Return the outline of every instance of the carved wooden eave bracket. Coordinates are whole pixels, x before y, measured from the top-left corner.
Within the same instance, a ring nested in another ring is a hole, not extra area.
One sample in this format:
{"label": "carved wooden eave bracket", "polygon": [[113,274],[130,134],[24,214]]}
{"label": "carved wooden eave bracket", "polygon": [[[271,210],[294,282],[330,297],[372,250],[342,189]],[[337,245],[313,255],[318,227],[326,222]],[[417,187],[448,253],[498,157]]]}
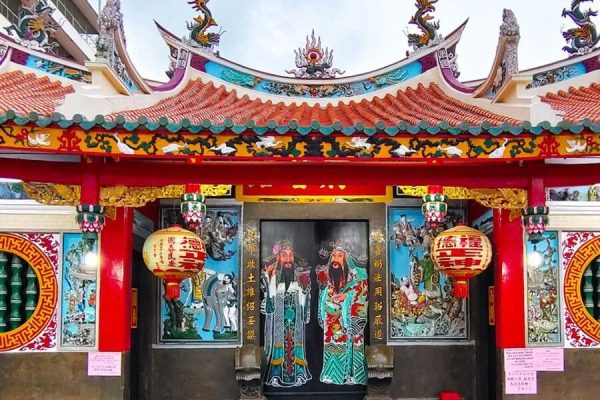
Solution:
{"label": "carved wooden eave bracket", "polygon": [[[157,199],[176,198],[180,197],[185,191],[185,185],[171,185],[162,187],[130,187],[124,186],[104,187],[100,188],[99,205],[110,208],[119,207],[141,207]],[[45,205],[77,206],[80,202],[81,187],[76,185],[29,183],[24,182],[23,187],[29,198]],[[203,196],[212,197],[229,196],[232,192],[232,185],[202,185],[201,189]]]}
{"label": "carved wooden eave bracket", "polygon": [[[444,194],[448,199],[459,200],[473,200],[486,207],[511,210],[511,219],[519,217],[523,208],[527,206],[528,193],[526,189],[510,188],[486,189],[471,189],[463,187],[444,187]],[[400,188],[404,194],[417,197],[421,197],[427,194],[427,186],[418,186],[414,187],[408,186],[401,186]]]}

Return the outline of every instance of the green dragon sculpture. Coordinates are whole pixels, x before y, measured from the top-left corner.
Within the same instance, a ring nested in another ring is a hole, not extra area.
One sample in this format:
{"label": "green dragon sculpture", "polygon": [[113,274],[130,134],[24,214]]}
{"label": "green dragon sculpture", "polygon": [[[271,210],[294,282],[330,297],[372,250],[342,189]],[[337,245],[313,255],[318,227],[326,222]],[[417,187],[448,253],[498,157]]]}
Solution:
{"label": "green dragon sculpture", "polygon": [[598,15],[598,12],[590,9],[583,11],[581,9],[581,3],[594,0],[573,0],[571,3],[571,9],[563,9],[562,14],[564,18],[569,17],[578,26],[562,33],[564,38],[570,45],[563,47],[563,50],[570,54],[586,54],[592,51],[600,40],[598,36],[595,24],[591,21],[591,17]]}
{"label": "green dragon sculpture", "polygon": [[59,26],[51,21],[50,16],[54,11],[54,8],[50,6],[46,0],[22,0],[18,12],[18,24],[13,24],[4,28],[9,35],[15,34],[17,42],[26,47],[46,52],[51,50],[59,44],[55,42],[50,42],[50,39]]}
{"label": "green dragon sculpture", "polygon": [[212,16],[212,14],[207,5],[210,0],[190,0],[187,4],[191,4],[193,8],[203,14],[203,15],[195,17],[193,22],[187,24],[187,27],[190,32],[190,38],[192,42],[201,47],[206,48],[211,48],[219,44],[221,33],[210,33],[206,32],[210,27],[218,25]]}
{"label": "green dragon sculpture", "polygon": [[439,28],[439,21],[433,22],[431,21],[435,18],[429,13],[435,12],[435,4],[440,0],[416,0],[415,6],[418,8],[415,15],[411,17],[409,23],[417,26],[421,30],[422,34],[408,34],[408,44],[415,50],[426,47],[431,43],[440,37],[437,31]]}

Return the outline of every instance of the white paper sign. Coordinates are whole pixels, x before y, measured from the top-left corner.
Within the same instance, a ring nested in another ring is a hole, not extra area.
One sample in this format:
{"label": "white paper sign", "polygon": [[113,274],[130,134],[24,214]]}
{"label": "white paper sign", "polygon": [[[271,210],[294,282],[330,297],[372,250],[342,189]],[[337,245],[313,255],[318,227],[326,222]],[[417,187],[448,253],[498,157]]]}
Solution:
{"label": "white paper sign", "polygon": [[121,358],[122,356],[120,352],[90,352],[88,355],[88,376],[121,376]]}
{"label": "white paper sign", "polygon": [[524,349],[506,349],[504,352],[504,365],[505,371],[521,371],[534,370],[534,353],[533,349],[529,348],[528,349],[522,348]]}
{"label": "white paper sign", "polygon": [[564,349],[560,348],[535,348],[534,351],[534,369],[538,371],[564,371]]}
{"label": "white paper sign", "polygon": [[537,372],[533,370],[528,371],[518,370],[514,370],[510,371],[505,371],[505,394],[537,394]]}

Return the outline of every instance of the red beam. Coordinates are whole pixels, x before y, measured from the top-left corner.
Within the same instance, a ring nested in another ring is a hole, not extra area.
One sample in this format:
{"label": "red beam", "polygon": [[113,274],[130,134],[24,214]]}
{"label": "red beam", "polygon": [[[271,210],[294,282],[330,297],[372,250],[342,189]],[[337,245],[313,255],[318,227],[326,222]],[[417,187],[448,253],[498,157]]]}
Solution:
{"label": "red beam", "polygon": [[496,340],[497,348],[520,348],[525,347],[525,290],[523,265],[524,254],[523,243],[524,239],[521,218],[510,220],[510,211],[494,209],[494,237],[495,277],[494,281],[495,293]]}
{"label": "red beam", "polygon": [[546,199],[544,177],[535,176],[530,178],[528,193],[528,205],[533,206],[541,206],[545,205]]}
{"label": "red beam", "polygon": [[[191,182],[209,184],[308,184],[409,185],[415,186],[428,185],[459,186],[474,188],[491,188],[506,187],[529,188],[531,176],[542,178],[547,187],[562,186],[591,185],[600,180],[600,164],[586,165],[560,165],[503,163],[498,165],[442,165],[410,166],[400,163],[363,162],[359,163],[335,162],[320,163],[298,162],[209,162],[191,165],[172,162],[151,162],[123,161],[118,163],[106,162],[93,166],[100,186],[163,186],[171,184],[186,184]],[[0,175],[5,178],[13,178],[31,182],[40,182],[81,185],[83,169],[80,163],[53,162],[9,159],[0,159]]]}

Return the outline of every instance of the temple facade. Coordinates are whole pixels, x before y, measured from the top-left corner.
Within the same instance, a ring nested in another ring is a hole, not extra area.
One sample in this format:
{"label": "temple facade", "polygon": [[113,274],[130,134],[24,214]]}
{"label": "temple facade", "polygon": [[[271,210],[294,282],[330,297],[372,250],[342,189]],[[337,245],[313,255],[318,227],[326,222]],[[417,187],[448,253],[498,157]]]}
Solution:
{"label": "temple facade", "polygon": [[[170,55],[166,83],[145,80],[128,55],[119,0],[107,0],[96,20],[80,22],[92,12],[87,2],[22,1],[3,15],[9,19],[0,37],[0,384],[0,399],[402,399],[536,399],[595,398],[600,385],[600,208],[600,51],[593,19],[596,13],[575,1],[562,14],[573,28],[564,31],[566,59],[526,71],[518,67],[520,29],[513,11],[503,10],[495,58],[485,79],[461,82],[456,49],[467,23],[442,36],[435,14],[435,0],[417,0],[406,59],[353,77],[335,66],[333,53],[313,30],[292,54],[295,67],[284,76],[253,70],[218,55],[221,34],[206,0],[189,2],[199,15],[186,25],[190,32],[182,39],[156,24]],[[55,21],[68,10],[94,38],[92,51],[60,36],[72,29]]]}

